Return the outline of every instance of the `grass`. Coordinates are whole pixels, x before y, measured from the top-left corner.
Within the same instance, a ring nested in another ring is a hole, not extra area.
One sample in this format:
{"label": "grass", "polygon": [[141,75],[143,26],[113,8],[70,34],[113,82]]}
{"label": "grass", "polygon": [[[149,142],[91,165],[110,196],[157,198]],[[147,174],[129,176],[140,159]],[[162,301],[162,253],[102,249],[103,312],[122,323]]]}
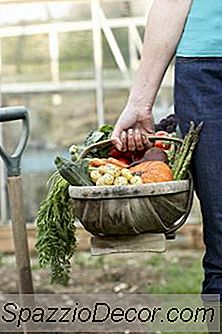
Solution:
{"label": "grass", "polygon": [[147,293],[158,294],[199,294],[200,292],[203,273],[200,258],[183,260],[180,264],[180,259],[174,263],[170,261],[170,259],[166,262],[166,258],[156,255],[146,262],[150,265],[151,264],[155,275],[157,276],[157,280],[151,285],[147,286]]}
{"label": "grass", "polygon": [[1,268],[4,264],[4,253],[0,251],[0,266]]}
{"label": "grass", "polygon": [[[182,262],[178,261],[174,262],[167,261],[167,264],[165,258],[155,254],[152,258],[147,261],[147,265],[152,265],[154,273],[158,279],[151,285],[147,285],[147,293],[152,294],[199,294],[200,292],[203,275],[200,259],[187,259],[186,264]],[[179,332],[168,332],[168,334],[178,334],[182,332]],[[198,332],[200,334],[208,334],[205,332]],[[189,332],[189,334],[195,334],[196,332]],[[163,332],[159,331],[158,334]]]}
{"label": "grass", "polygon": [[77,266],[80,268],[88,268],[88,269],[92,268],[97,269],[95,268],[102,269],[103,269],[104,265],[104,257],[100,256],[94,257],[92,257],[90,253],[84,252],[77,252],[74,257],[73,260],[73,265],[74,267]]}

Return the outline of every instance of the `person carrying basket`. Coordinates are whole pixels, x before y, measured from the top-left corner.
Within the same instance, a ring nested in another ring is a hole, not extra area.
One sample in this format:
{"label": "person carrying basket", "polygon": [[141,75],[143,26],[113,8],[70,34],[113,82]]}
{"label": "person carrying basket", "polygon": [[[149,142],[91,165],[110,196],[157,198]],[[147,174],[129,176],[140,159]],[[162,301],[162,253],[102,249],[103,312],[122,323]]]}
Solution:
{"label": "person carrying basket", "polygon": [[202,286],[202,294],[219,294],[222,301],[222,207],[221,203],[222,193],[222,179],[220,175],[222,164],[222,132],[222,104],[222,0],[216,0],[212,1],[206,0],[154,0],[148,19],[145,31],[143,51],[138,72],[125,107],[116,123],[112,137],[113,142],[119,150],[141,150],[145,145],[149,145],[146,134],[154,131],[152,108],[166,70],[175,55],[175,85],[174,89],[175,111],[183,136],[188,130],[191,119],[194,123],[204,122],[199,142],[195,150],[192,161],[192,171],[197,195],[200,201],[203,221],[203,234],[206,250],[203,258],[204,278]]}

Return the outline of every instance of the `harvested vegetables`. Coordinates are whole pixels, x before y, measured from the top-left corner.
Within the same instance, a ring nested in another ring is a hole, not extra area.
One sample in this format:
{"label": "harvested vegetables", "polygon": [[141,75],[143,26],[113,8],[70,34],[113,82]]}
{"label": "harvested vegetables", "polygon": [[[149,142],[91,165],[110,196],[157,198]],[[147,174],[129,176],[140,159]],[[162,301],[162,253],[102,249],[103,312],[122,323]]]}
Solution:
{"label": "harvested vegetables", "polygon": [[148,170],[144,172],[141,176],[143,183],[162,182],[168,182],[173,180],[173,173],[170,167],[168,166],[164,163],[160,161],[151,161]]}
{"label": "harvested vegetables", "polygon": [[77,162],[70,161],[61,157],[57,156],[59,157],[56,157],[55,162],[57,168],[61,176],[66,180],[67,180],[70,185],[79,186],[88,186],[92,185],[92,183],[89,178],[88,175],[88,160],[83,159],[77,163]]}
{"label": "harvested vegetables", "polygon": [[46,267],[50,268],[51,276],[51,283],[59,283],[65,285],[68,283],[71,266],[71,259],[74,254],[76,246],[75,229],[74,221],[75,217],[72,209],[68,192],[69,183],[60,176],[58,172],[56,172],[51,179],[48,193],[45,200],[41,204],[37,217],[36,223],[37,233],[37,238],[36,247],[38,254],[38,260],[41,267]]}
{"label": "harvested vegetables", "polygon": [[124,168],[122,168],[116,165],[109,163],[105,164],[98,167],[94,167],[89,173],[91,179],[93,183],[97,186],[107,186],[114,185],[118,186],[138,184],[142,184],[142,178],[134,173],[131,172],[130,169]]}
{"label": "harvested vegetables", "polygon": [[193,152],[199,139],[199,135],[201,130],[203,126],[203,122],[199,123],[196,127],[193,122],[191,122],[189,131],[185,137],[182,145],[177,151],[175,155],[174,162],[172,168],[173,172],[174,180],[181,180],[186,178],[188,173],[189,167]]}
{"label": "harvested vegetables", "polygon": [[[120,152],[112,146],[110,139],[113,127],[109,125],[105,125],[97,131],[91,132],[82,145],[72,145],[70,148],[71,159],[69,160],[59,157],[54,160],[58,170],[53,175],[50,180],[48,194],[39,209],[36,222],[37,230],[37,239],[36,246],[38,253],[39,263],[41,267],[48,267],[51,272],[51,282],[65,285],[68,283],[71,266],[71,260],[75,253],[76,246],[75,229],[75,216],[68,192],[69,185],[82,186],[126,186],[136,185],[140,186],[144,183],[151,182],[159,182],[175,180],[181,180],[187,177],[189,166],[193,151],[198,140],[202,124],[200,124],[196,127],[192,122],[190,129],[181,147],[173,142],[167,152],[162,144],[162,153],[159,148],[135,152]],[[160,139],[166,142],[170,139],[167,136]]]}
{"label": "harvested vegetables", "polygon": [[112,164],[123,168],[128,167],[128,164],[125,163],[117,159],[110,157],[106,159],[101,159],[95,158],[90,160],[89,162],[89,166],[97,167],[105,165],[108,163],[111,163]]}
{"label": "harvested vegetables", "polygon": [[133,172],[139,173],[141,176],[143,184],[144,183],[161,182],[165,182],[172,181],[173,179],[173,173],[170,167],[165,163],[161,161],[147,161],[149,162],[144,162],[134,167],[133,167],[129,169]]}
{"label": "harvested vegetables", "polygon": [[[166,150],[170,149],[171,145],[171,142],[167,141],[157,140],[154,144],[155,148],[160,148],[162,150]],[[154,134],[157,136],[168,136],[168,133],[165,131],[158,131]]]}

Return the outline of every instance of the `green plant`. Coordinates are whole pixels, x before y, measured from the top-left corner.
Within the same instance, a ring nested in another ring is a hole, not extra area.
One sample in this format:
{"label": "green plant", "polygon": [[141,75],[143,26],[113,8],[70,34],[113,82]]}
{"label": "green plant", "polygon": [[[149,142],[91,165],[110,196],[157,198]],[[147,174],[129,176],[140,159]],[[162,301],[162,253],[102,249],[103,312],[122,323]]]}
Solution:
{"label": "green plant", "polygon": [[[186,271],[179,263],[170,263],[164,264],[164,257],[159,257],[159,263],[155,264],[155,258],[151,260],[151,264],[154,265],[154,271],[156,266],[156,271],[160,278],[155,284],[155,282],[151,285],[147,286],[147,293],[160,294],[200,294],[200,288],[203,274],[201,264],[199,259],[192,260],[186,267]],[[163,278],[161,281],[161,276]]]}
{"label": "green plant", "polygon": [[0,266],[1,268],[4,264],[3,257],[4,259],[5,254],[4,253],[0,251]]}
{"label": "green plant", "polygon": [[37,239],[36,246],[38,254],[39,263],[41,267],[49,267],[51,271],[51,283],[60,283],[64,285],[67,285],[71,268],[71,259],[74,254],[76,246],[75,229],[74,221],[75,217],[71,205],[68,190],[69,183],[65,180],[56,172],[51,180],[51,182],[48,194],[46,198],[41,204],[38,214],[36,223],[37,225]]}

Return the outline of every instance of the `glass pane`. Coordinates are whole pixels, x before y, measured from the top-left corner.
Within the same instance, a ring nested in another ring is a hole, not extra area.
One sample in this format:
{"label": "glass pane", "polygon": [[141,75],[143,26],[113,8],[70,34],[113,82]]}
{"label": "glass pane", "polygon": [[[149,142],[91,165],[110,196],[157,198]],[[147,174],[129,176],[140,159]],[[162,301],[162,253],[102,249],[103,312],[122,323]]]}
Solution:
{"label": "glass pane", "polygon": [[93,56],[92,31],[83,31],[81,32],[76,32],[62,33],[59,35],[60,45],[60,63],[61,79],[63,80],[93,78],[94,74]]}
{"label": "glass pane", "polygon": [[15,83],[16,82],[29,82],[49,80],[50,78],[50,63],[48,47],[48,37],[45,33],[44,35],[38,34],[40,35],[29,36],[23,35],[14,37],[2,38],[2,81]]}
{"label": "glass pane", "polygon": [[105,116],[105,122],[110,124],[114,124],[118,117],[125,104],[127,99],[128,91],[126,90],[110,90],[105,92],[104,100]]}

